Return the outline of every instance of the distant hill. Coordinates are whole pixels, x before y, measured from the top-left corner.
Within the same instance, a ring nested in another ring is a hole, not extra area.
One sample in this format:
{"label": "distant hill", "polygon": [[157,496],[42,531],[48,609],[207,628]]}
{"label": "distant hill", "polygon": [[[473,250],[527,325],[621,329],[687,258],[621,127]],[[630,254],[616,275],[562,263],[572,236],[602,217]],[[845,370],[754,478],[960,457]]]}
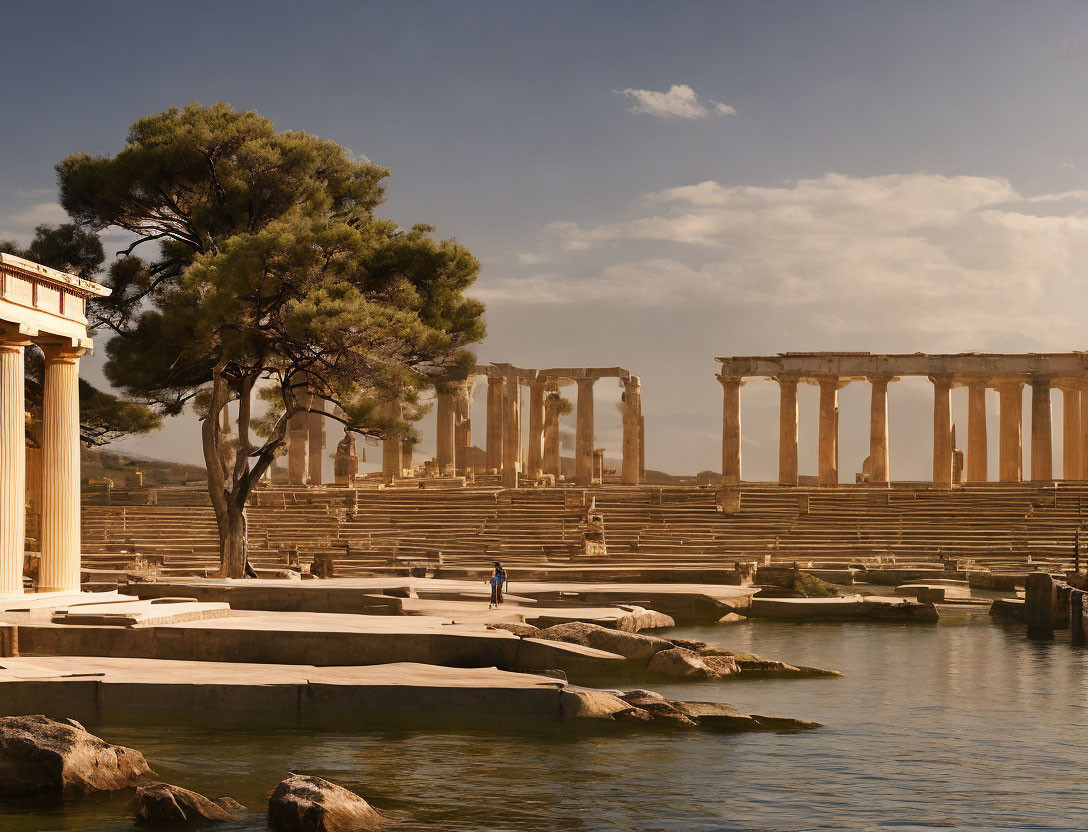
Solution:
{"label": "distant hill", "polygon": [[119,488],[126,487],[126,475],[142,472],[144,485],[174,485],[193,482],[204,483],[206,474],[203,466],[160,460],[140,455],[131,455],[97,449],[83,448],[81,456],[81,481],[86,483],[93,479],[108,478]]}

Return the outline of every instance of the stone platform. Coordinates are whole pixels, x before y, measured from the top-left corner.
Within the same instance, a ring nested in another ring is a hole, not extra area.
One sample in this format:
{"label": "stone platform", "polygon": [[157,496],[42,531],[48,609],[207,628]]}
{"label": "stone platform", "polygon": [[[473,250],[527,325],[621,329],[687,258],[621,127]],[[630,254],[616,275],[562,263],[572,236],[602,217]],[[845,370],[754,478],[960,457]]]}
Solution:
{"label": "stone platform", "polygon": [[[442,600],[477,600],[486,605],[488,589],[483,581],[461,581],[423,578],[335,578],[300,581],[207,579],[166,579],[153,582],[132,582],[125,591],[144,599],[171,596],[191,597],[201,601],[226,602],[234,609],[306,612],[398,614],[396,598],[412,598]],[[744,613],[756,588],[718,584],[586,583],[550,581],[522,581],[515,578],[510,583],[512,594],[534,600],[542,606],[595,606],[634,605],[664,613],[679,623],[712,623],[732,612]]]}
{"label": "stone platform", "polygon": [[435,616],[368,616],[347,614],[235,611],[228,617],[137,627],[59,624],[30,614],[6,613],[3,620],[17,626],[20,656],[92,656],[225,662],[331,666],[366,665],[412,662],[451,667],[495,667],[515,671],[562,670],[570,676],[599,676],[622,663],[622,656],[581,646],[515,636],[510,632],[489,628],[483,623],[463,623]]}
{"label": "stone platform", "polygon": [[748,616],[758,618],[803,622],[820,621],[877,621],[930,623],[938,621],[939,615],[933,603],[920,603],[903,598],[884,596],[854,596],[827,598],[754,598]]}
{"label": "stone platform", "polygon": [[312,721],[374,720],[400,715],[432,720],[447,717],[536,717],[548,719],[608,717],[624,705],[605,693],[566,684],[553,678],[483,668],[465,669],[406,663],[361,667],[318,667],[302,665],[197,662],[123,658],[57,656],[0,659],[0,714],[48,713],[57,717],[103,717],[117,711],[185,711],[200,719],[214,721],[225,713],[248,712],[282,725],[285,720]]}

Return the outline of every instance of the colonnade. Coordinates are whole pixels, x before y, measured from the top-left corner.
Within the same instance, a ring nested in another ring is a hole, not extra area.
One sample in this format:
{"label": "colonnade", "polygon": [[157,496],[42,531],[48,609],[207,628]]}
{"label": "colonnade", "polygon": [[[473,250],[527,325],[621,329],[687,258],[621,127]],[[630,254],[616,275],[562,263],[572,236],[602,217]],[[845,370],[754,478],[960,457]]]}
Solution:
{"label": "colonnade", "polygon": [[[621,368],[581,368],[523,369],[505,363],[478,367],[470,379],[438,391],[436,398],[436,464],[441,475],[452,469],[461,476],[473,468],[470,408],[475,379],[483,376],[487,383],[484,470],[499,474],[505,487],[515,488],[522,480],[538,481],[546,475],[561,476],[560,429],[560,387],[573,383],[577,386],[575,457],[575,483],[588,486],[594,481],[593,466],[595,447],[594,420],[594,385],[600,378],[616,377],[624,388],[622,463],[622,482],[637,485],[644,476],[644,421],[641,412],[641,380]],[[382,465],[388,479],[398,461],[393,460],[392,441],[385,441],[387,464]],[[523,388],[528,388],[528,414],[523,414]]]}
{"label": "colonnade", "polygon": [[[819,386],[818,467],[817,481],[824,486],[840,482],[839,459],[838,390],[854,381],[868,381],[871,392],[869,460],[869,481],[876,483],[889,483],[888,386],[903,376],[925,376],[933,388],[932,481],[942,485],[952,485],[955,454],[951,413],[951,389],[962,385],[968,388],[967,482],[988,481],[987,389],[997,390],[1000,405],[998,480],[1006,482],[1053,480],[1051,390],[1062,390],[1063,445],[1062,450],[1063,479],[1088,479],[1088,353],[1000,355],[982,354],[938,355],[877,355],[866,353],[788,353],[777,356],[721,358],[722,372],[717,377],[723,388],[722,451],[723,485],[737,485],[741,479],[741,387],[750,376],[775,380],[780,387],[779,482],[784,485],[798,484],[798,424],[797,385],[801,381]],[[1031,388],[1030,469],[1026,478],[1023,469],[1022,403],[1025,385]]]}
{"label": "colonnade", "polygon": [[[80,586],[80,469],[79,361],[92,344],[86,333],[85,303],[88,297],[109,295],[106,287],[6,254],[0,254],[0,597],[22,594],[25,550],[27,481],[25,374],[25,349],[35,344],[44,353],[44,377],[40,445],[40,457],[41,509],[40,535],[41,555],[37,591],[79,592]],[[38,472],[32,472],[31,480],[39,480]]]}

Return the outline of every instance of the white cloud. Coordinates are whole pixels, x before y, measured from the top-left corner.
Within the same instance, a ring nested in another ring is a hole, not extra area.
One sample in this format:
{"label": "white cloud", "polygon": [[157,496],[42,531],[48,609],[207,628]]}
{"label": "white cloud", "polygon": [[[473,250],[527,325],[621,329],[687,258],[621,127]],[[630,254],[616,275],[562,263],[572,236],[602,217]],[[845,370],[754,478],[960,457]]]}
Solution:
{"label": "white cloud", "polygon": [[39,202],[27,206],[20,211],[0,216],[0,238],[5,239],[13,238],[22,243],[28,243],[36,226],[43,224],[58,224],[69,221],[67,214],[57,202]]}
{"label": "white cloud", "polygon": [[630,88],[612,91],[633,101],[629,111],[638,114],[644,114],[665,118],[673,117],[691,119],[698,119],[714,116],[722,117],[735,114],[735,109],[724,103],[697,95],[691,87],[685,84],[674,84],[665,92]]}
{"label": "white cloud", "polygon": [[525,257],[525,275],[480,284],[480,296],[493,303],[565,304],[595,301],[642,308],[721,309],[723,319],[778,319],[785,314],[812,332],[834,339],[864,332],[875,348],[958,349],[1016,341],[1044,348],[1081,348],[1085,344],[1075,310],[1088,307],[1088,216],[1080,214],[1088,192],[1080,191],[1025,197],[1003,178],[916,173],[861,177],[832,174],[771,187],[727,186],[712,181],[672,188],[645,196],[642,217],[584,227],[570,222],[553,222],[542,232],[540,252]]}

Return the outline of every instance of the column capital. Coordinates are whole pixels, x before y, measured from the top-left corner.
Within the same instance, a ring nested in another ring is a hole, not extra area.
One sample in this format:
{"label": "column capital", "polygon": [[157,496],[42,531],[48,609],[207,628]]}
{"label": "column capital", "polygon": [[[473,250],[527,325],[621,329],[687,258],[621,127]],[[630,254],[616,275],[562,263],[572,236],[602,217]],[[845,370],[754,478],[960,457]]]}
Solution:
{"label": "column capital", "polygon": [[875,385],[879,384],[886,385],[899,380],[900,377],[891,372],[884,372],[882,373],[874,373],[866,376],[866,380]]}
{"label": "column capital", "polygon": [[587,377],[579,377],[574,380],[579,387],[592,387],[599,378],[595,376]]}
{"label": "column capital", "polygon": [[725,387],[732,385],[738,386],[743,386],[746,382],[745,377],[737,376],[715,375],[715,378]]}
{"label": "column capital", "polygon": [[804,380],[810,381],[818,385],[822,388],[832,387],[836,390],[840,389],[846,386],[850,383],[851,379],[842,377],[835,375],[821,375],[806,376]]}
{"label": "column capital", "polygon": [[998,391],[1003,391],[1012,392],[1021,391],[1025,385],[1026,379],[1013,375],[992,377],[988,385],[989,387]]}
{"label": "column capital", "polygon": [[791,384],[796,385],[801,381],[802,375],[799,371],[786,371],[777,374],[771,377],[772,379],[780,384]]}
{"label": "column capital", "polygon": [[1029,382],[1032,387],[1043,387],[1050,388],[1056,379],[1055,374],[1047,373],[1034,373],[1030,375],[1030,380]]}
{"label": "column capital", "polygon": [[1059,378],[1053,381],[1052,386],[1060,390],[1074,392],[1081,391],[1088,388],[1088,381],[1081,379]]}
{"label": "column capital", "polygon": [[0,332],[0,351],[7,352],[14,352],[25,348],[34,342],[20,335],[6,335]]}
{"label": "column capital", "polygon": [[87,352],[86,348],[79,346],[73,346],[69,344],[63,344],[41,343],[37,344],[44,354],[46,361],[51,362],[75,362]]}
{"label": "column capital", "polygon": [[950,388],[955,380],[954,374],[950,373],[933,373],[928,376],[928,379],[936,386],[946,386]]}

